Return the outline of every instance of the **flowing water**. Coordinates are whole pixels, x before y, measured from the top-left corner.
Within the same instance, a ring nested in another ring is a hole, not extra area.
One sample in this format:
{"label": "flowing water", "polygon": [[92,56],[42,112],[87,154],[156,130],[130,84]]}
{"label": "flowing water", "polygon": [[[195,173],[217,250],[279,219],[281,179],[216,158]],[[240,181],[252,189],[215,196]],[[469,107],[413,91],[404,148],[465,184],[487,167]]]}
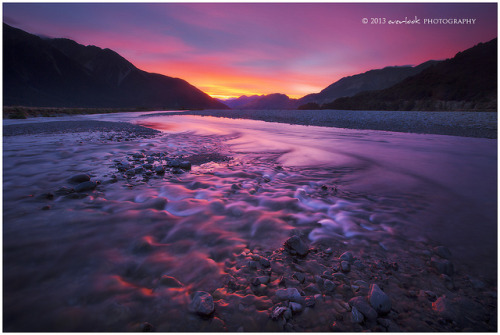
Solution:
{"label": "flowing water", "polygon": [[[83,116],[78,118],[131,122],[160,130],[162,134],[149,138],[114,136],[102,132],[3,137],[3,161],[4,331],[132,331],[144,321],[152,322],[159,331],[178,331],[219,330],[213,320],[208,327],[204,320],[186,311],[193,291],[213,292],[224,284],[229,272],[236,271],[238,259],[257,250],[262,254],[278,249],[291,234],[302,235],[312,246],[333,239],[354,252],[380,254],[388,258],[410,253],[413,246],[423,248],[444,245],[452,251],[456,270],[487,282],[496,282],[497,230],[497,141],[488,139],[316,127],[194,116],[157,116],[146,113]],[[228,294],[217,313],[226,330],[277,330],[267,312],[269,301],[253,296],[251,303],[240,296],[235,310]],[[145,164],[164,165],[173,157],[193,160],[191,171],[144,177],[141,173],[126,175],[118,167],[126,164],[139,167]],[[84,198],[75,199],[60,191],[61,187],[74,187],[67,180],[80,172],[102,182]],[[160,284],[163,275],[175,277],[183,286],[173,288]],[[255,306],[253,312],[244,309],[251,305]]]}

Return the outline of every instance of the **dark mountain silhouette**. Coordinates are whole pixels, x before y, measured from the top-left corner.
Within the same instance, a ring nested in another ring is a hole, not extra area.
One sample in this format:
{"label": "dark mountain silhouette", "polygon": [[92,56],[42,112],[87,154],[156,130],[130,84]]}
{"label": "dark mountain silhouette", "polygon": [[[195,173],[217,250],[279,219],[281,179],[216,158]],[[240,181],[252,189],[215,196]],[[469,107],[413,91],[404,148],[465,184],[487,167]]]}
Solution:
{"label": "dark mountain silhouette", "polygon": [[233,109],[253,110],[265,110],[288,109],[297,109],[297,99],[291,99],[287,96],[283,94],[277,93],[273,93],[275,94],[263,95],[245,96],[245,95],[238,98],[229,99],[223,101],[226,105]]}
{"label": "dark mountain silhouette", "polygon": [[391,66],[380,69],[371,70],[363,73],[345,77],[330,85],[318,93],[310,94],[303,97],[298,100],[299,106],[311,103],[322,104],[331,102],[336,99],[342,97],[348,97],[364,91],[377,90],[386,88],[400,82],[406,78],[417,74],[429,67],[439,62],[437,61],[428,61],[417,66]]}
{"label": "dark mountain silhouette", "polygon": [[140,70],[114,51],[93,46],[84,46],[68,39],[57,39],[41,38],[3,23],[3,75],[4,79],[3,102],[4,106],[71,107],[149,108],[170,109],[228,109],[225,105],[183,80]]}
{"label": "dark mountain silhouette", "polygon": [[322,108],[329,109],[364,110],[489,110],[497,109],[497,38],[485,43],[481,43],[471,48],[457,54],[452,58],[431,66],[420,73],[388,88],[381,90],[360,93],[352,97],[340,98],[330,103],[323,105]]}

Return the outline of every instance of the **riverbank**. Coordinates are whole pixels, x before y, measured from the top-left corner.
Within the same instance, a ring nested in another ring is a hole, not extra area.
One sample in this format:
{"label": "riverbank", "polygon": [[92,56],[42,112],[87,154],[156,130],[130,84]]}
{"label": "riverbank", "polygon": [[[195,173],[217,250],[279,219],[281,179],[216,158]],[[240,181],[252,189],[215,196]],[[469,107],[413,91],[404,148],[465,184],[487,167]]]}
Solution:
{"label": "riverbank", "polygon": [[[4,331],[122,332],[127,331],[211,332],[354,331],[497,331],[497,299],[495,246],[496,224],[491,218],[496,195],[487,188],[496,172],[494,142],[486,139],[347,130],[268,123],[175,116],[137,119],[164,132],[125,123],[90,120],[59,121],[5,126],[3,143]],[[458,162],[471,162],[465,170]]]}
{"label": "riverbank", "polygon": [[202,111],[189,111],[174,113],[168,113],[168,115],[192,115],[222,117],[227,118],[260,120],[270,122],[353,129],[368,129],[411,133],[434,134],[470,137],[489,138],[497,138],[497,112],[435,112],[413,111],[350,111],[328,110],[286,110],[272,111],[254,110],[250,111],[244,110],[230,110],[226,111],[218,110]]}

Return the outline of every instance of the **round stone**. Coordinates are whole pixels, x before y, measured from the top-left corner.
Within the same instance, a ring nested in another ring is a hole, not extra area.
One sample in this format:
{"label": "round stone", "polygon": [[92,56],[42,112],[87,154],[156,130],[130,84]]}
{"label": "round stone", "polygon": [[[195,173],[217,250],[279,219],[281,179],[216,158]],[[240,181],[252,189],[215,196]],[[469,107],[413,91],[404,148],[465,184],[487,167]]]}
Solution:
{"label": "round stone", "polygon": [[79,174],[71,177],[68,181],[71,183],[76,183],[74,184],[81,183],[92,180],[91,179],[91,177],[87,174]]}
{"label": "round stone", "polygon": [[97,183],[92,181],[86,181],[77,185],[74,189],[77,192],[84,192],[93,190],[97,187]]}
{"label": "round stone", "polygon": [[368,298],[369,298],[370,305],[372,306],[379,315],[382,314],[387,314],[391,309],[392,305],[389,297],[379,288],[377,284],[373,284],[371,287]]}
{"label": "round stone", "polygon": [[194,295],[190,305],[190,309],[191,311],[203,316],[208,316],[214,312],[215,308],[213,298],[209,293],[202,291],[197,291]]}

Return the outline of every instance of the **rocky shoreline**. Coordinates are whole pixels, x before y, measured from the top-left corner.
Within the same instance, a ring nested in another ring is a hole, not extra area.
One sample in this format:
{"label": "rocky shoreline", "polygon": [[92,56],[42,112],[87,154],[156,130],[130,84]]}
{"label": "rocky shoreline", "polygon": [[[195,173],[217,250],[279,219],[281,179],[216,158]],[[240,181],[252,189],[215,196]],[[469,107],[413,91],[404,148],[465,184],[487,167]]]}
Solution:
{"label": "rocky shoreline", "polygon": [[168,113],[163,115],[190,115],[209,116],[239,119],[249,119],[292,124],[353,129],[365,129],[412,133],[447,135],[457,136],[487,138],[497,139],[497,112],[445,112],[409,111],[359,111],[337,110],[228,110],[203,110]]}
{"label": "rocky shoreline", "polygon": [[[138,304],[152,306],[151,313],[132,314],[128,295],[112,304],[101,329],[124,331],[281,332],[285,331],[342,332],[374,331],[378,332],[497,331],[497,298],[496,283],[478,279],[455,264],[459,262],[446,247],[422,242],[404,241],[405,250],[386,248],[377,241],[364,240],[353,244],[349,240],[325,237],[313,242],[307,238],[316,225],[302,227],[296,223],[297,228],[287,231],[288,238],[277,242],[282,246],[274,249],[257,240],[237,247],[238,253],[218,247],[220,237],[204,246],[210,251],[208,262],[218,269],[210,281],[187,282],[173,271],[157,270],[158,257],[165,257],[177,239],[166,233],[138,236],[131,249],[128,245],[123,252],[133,254],[139,264],[116,270],[111,280],[99,288],[119,296],[130,293]],[[188,184],[187,189],[167,200],[166,195],[127,205],[131,211],[144,211],[142,215],[151,216],[150,224],[164,220],[167,227],[172,217],[160,218],[159,214],[180,198],[196,204],[209,188],[207,180],[228,178],[221,186],[227,197],[208,203],[206,212],[190,212],[182,206],[176,214],[187,217],[187,221],[175,221],[177,226],[188,225],[190,216],[209,220],[205,213],[229,219],[246,217],[239,197],[251,197],[278,188],[279,174],[285,176],[289,171],[274,163],[264,163],[273,167],[272,173],[257,174],[241,161],[219,150],[208,142],[203,145],[206,151],[175,149],[168,152],[147,147],[110,160],[105,174],[100,171],[76,173],[51,191],[36,194],[32,197],[35,205],[46,213],[71,204],[72,211],[82,207],[83,213],[91,209],[102,210],[109,216],[118,211],[118,205],[108,205],[109,188],[128,190],[158,183],[173,188]],[[42,124],[4,126],[4,136],[55,134],[94,130],[103,135],[91,137],[93,143],[131,143],[154,138],[158,132],[140,126],[94,121],[72,121],[67,123],[53,122]],[[269,213],[282,212],[283,218],[300,211],[301,196],[297,198],[260,201]],[[337,191],[337,185],[316,184],[317,192],[308,196],[318,200],[326,199]],[[203,139],[192,136],[179,136],[178,143],[198,143]],[[187,273],[191,266],[176,260],[180,273]],[[99,302],[92,293],[82,308]],[[189,240],[202,233],[193,230],[182,235]],[[85,321],[73,313],[72,318],[86,330]],[[242,182],[235,182],[225,175],[253,182],[251,187]],[[7,319],[7,330],[21,330],[11,325],[12,319]],[[177,314],[182,322],[176,324],[171,321]],[[162,307],[165,301],[172,301],[172,306]],[[195,246],[196,254],[204,251]],[[6,282],[12,287],[10,276]],[[200,181],[197,176],[208,178]],[[5,232],[10,236],[10,228]]]}

